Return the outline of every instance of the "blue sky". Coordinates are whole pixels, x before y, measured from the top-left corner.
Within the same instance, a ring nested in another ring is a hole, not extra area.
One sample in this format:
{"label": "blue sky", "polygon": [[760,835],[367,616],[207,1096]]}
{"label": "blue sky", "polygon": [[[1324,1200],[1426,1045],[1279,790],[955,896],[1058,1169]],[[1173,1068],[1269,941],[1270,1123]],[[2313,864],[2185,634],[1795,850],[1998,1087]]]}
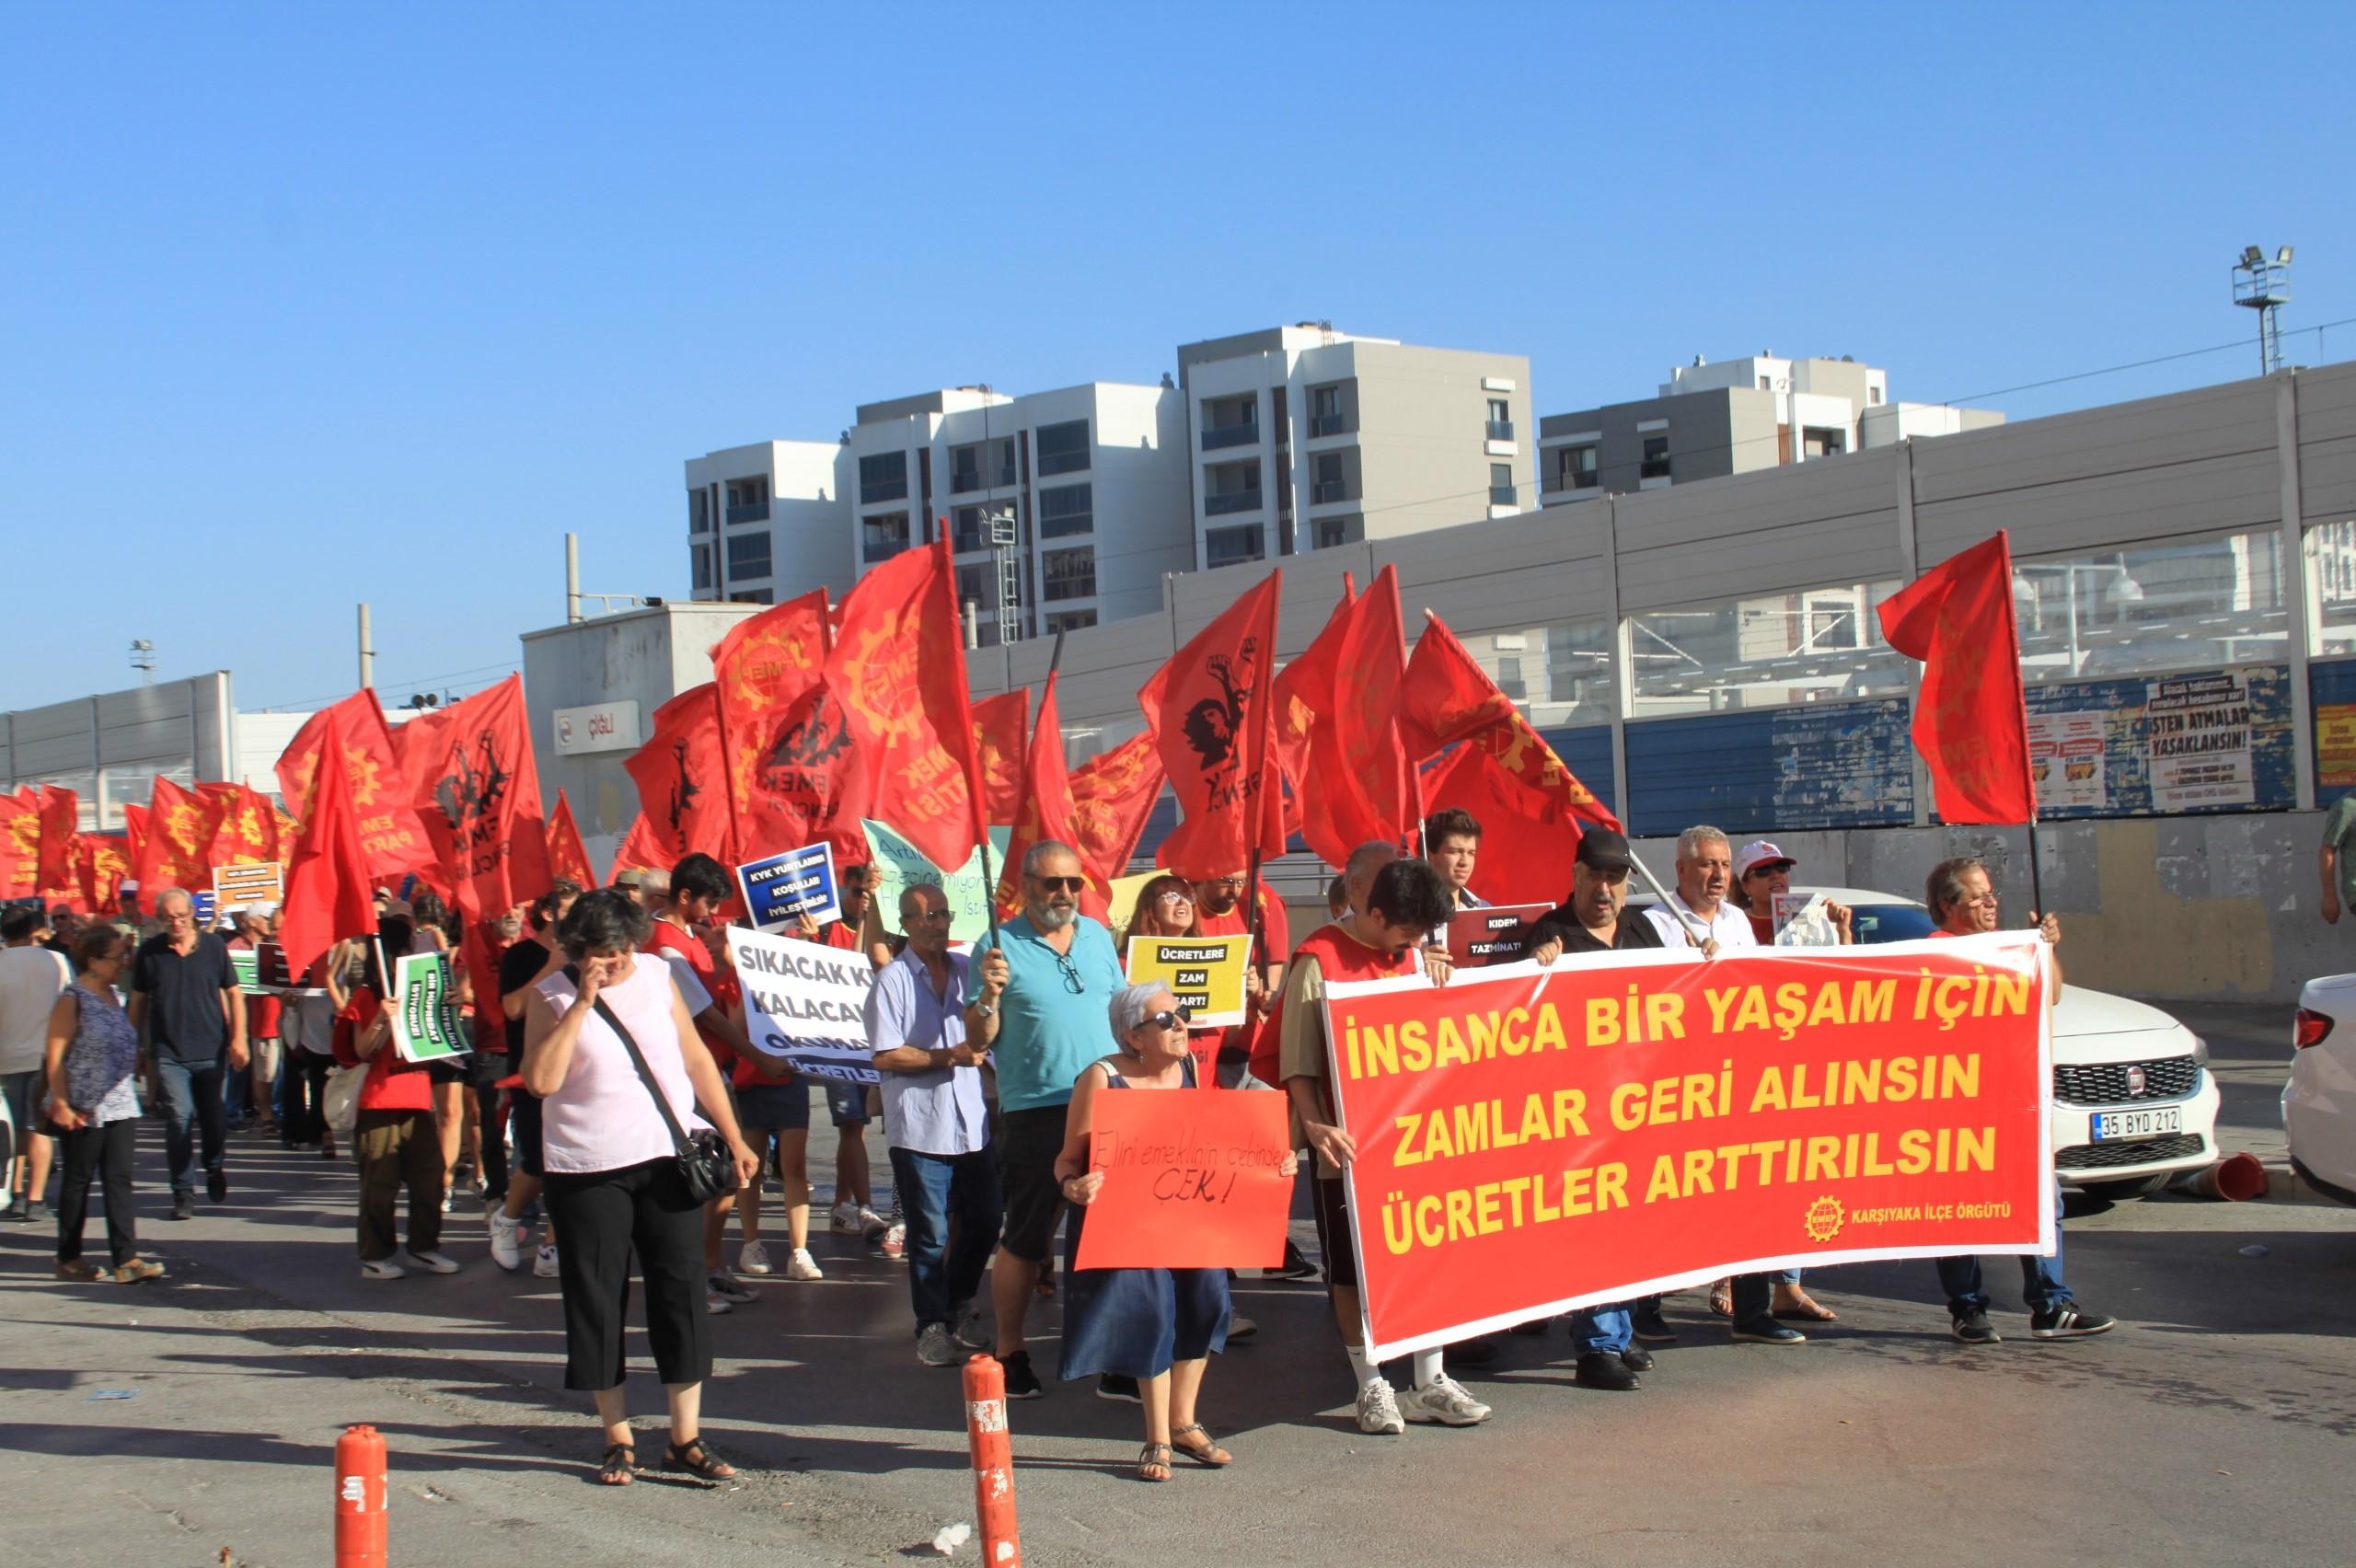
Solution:
{"label": "blue sky", "polygon": [[[977,380],[1017,390],[1160,376],[1179,342],[1307,317],[1421,343],[1528,353],[1540,412],[1642,396],[1692,354],[1846,353],[1889,369],[1895,398],[1940,401],[2217,343],[2234,351],[1992,399],[2016,419],[2252,375],[2251,320],[2228,304],[2227,265],[2244,243],[2299,247],[2291,329],[2356,315],[2347,7],[2276,6],[2262,43],[2218,6],[1682,7],[1231,5],[1082,6],[20,7],[10,10],[0,179],[0,506],[17,656],[0,663],[0,710],[129,686],[128,640],[154,640],[165,677],[232,668],[240,708],[313,704],[352,686],[354,602],[373,602],[381,689],[470,688],[516,664],[516,633],[561,618],[561,533],[580,533],[588,589],[686,596],[682,459],[756,438],[831,438],[859,402]],[[2353,326],[2289,340],[2300,363],[2356,358]]]}

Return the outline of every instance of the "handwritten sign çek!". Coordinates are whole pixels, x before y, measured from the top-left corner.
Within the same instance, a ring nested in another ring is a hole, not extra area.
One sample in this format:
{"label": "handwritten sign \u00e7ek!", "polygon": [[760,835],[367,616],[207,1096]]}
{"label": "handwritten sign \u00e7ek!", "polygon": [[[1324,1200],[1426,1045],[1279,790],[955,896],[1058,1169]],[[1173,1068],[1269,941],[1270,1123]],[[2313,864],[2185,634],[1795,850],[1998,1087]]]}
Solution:
{"label": "handwritten sign \u00e7ek!", "polygon": [[1077,1262],[1079,1267],[1264,1268],[1281,1264],[1294,1181],[1278,1173],[1289,1150],[1284,1094],[1229,1090],[1201,1092],[1101,1090],[1092,1099],[1091,1169],[1104,1172],[1103,1186],[1086,1211]]}

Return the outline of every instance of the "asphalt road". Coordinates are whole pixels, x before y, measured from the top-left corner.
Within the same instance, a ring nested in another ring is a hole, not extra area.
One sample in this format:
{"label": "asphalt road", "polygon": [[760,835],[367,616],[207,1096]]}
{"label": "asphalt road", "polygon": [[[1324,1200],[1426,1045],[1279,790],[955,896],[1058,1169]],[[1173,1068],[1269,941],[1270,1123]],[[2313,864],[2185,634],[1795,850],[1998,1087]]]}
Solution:
{"label": "asphalt road", "polygon": [[[1263,1331],[1213,1365],[1205,1412],[1239,1462],[1151,1487],[1130,1480],[1138,1413],[1070,1383],[1011,1410],[1024,1549],[1033,1564],[1492,1563],[2326,1563],[2356,1560],[2348,1475],[2356,1458],[2356,1213],[2327,1205],[2226,1205],[2163,1196],[2073,1218],[2067,1272],[2083,1300],[2124,1320],[2115,1335],[2065,1345],[2030,1343],[2016,1298],[2004,1302],[1997,1348],[1954,1343],[1927,1264],[1855,1265],[1810,1276],[1842,1321],[1800,1348],[1732,1346],[1693,1294],[1670,1304],[1683,1336],[1637,1393],[1605,1395],[1572,1387],[1565,1339],[1508,1339],[1501,1360],[1465,1378],[1498,1412],[1487,1427],[1367,1439],[1348,1421],[1349,1384],[1319,1286],[1245,1281],[1238,1298]],[[159,1147],[141,1163],[143,1232],[172,1278],[143,1288],[60,1286],[49,1279],[49,1235],[0,1228],[0,1449],[7,1452],[0,1562],[305,1565],[328,1561],[331,1446],[344,1423],[375,1422],[393,1447],[393,1562],[405,1564],[882,1563],[921,1556],[937,1529],[973,1517],[956,1373],[915,1363],[900,1269],[849,1238],[820,1237],[823,1283],[763,1283],[759,1301],[716,1324],[723,1364],[706,1394],[708,1428],[746,1475],[724,1492],[657,1478],[618,1492],[585,1483],[597,1439],[580,1401],[563,1392],[556,1287],[491,1265],[472,1199],[452,1218],[457,1276],[363,1283],[351,1251],[352,1170],[244,1137],[233,1148],[231,1201],[184,1225],[161,1221]],[[2181,1009],[2215,1051],[2229,1146],[2277,1150],[2285,1009]],[[641,1410],[660,1409],[650,1370],[633,1389]]]}

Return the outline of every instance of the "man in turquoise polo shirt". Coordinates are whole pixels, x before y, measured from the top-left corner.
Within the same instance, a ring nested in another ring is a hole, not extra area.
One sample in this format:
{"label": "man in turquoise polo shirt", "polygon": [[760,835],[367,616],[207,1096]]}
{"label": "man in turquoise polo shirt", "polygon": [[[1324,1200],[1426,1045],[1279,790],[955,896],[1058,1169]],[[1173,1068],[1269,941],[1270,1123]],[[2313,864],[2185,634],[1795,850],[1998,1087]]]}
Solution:
{"label": "man in turquoise polo shirt", "polygon": [[1001,1114],[997,1143],[1006,1217],[992,1277],[997,1356],[1003,1363],[1008,1398],[1036,1398],[1044,1391],[1023,1347],[1024,1318],[1051,1245],[1061,1202],[1054,1167],[1065,1140],[1067,1107],[1079,1074],[1113,1048],[1107,1007],[1126,982],[1114,943],[1106,927],[1080,914],[1079,900],[1086,882],[1081,859],[1068,845],[1045,840],[1029,849],[1021,867],[1025,912],[975,944],[980,989],[965,1013],[967,1038],[993,1050]]}

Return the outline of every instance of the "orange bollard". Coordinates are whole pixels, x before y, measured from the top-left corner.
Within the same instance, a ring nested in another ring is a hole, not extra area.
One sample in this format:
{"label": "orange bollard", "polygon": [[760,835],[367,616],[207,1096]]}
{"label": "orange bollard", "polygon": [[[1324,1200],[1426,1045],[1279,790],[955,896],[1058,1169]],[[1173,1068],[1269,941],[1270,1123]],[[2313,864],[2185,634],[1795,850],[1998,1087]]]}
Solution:
{"label": "orange bollard", "polygon": [[337,1443],[335,1461],[334,1525],[334,1568],[386,1568],[387,1562],[387,1452],[383,1438],[372,1425],[357,1424],[348,1427]]}
{"label": "orange bollard", "polygon": [[1022,1559],[1017,1523],[1003,1368],[993,1356],[977,1353],[967,1361],[964,1374],[971,1459],[975,1474],[976,1513],[984,1563],[989,1568],[1020,1568]]}

